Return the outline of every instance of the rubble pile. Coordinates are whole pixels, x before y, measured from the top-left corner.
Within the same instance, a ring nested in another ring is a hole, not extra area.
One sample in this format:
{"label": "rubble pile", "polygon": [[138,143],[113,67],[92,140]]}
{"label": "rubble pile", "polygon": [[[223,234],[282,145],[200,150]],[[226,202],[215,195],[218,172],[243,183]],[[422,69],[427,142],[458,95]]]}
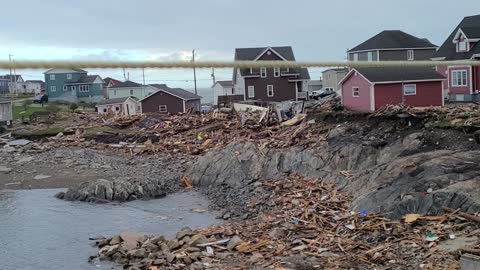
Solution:
{"label": "rubble pile", "polygon": [[[257,193],[261,195],[251,200],[249,206],[251,212],[250,219],[196,231],[185,228],[178,232],[175,239],[167,240],[162,236],[149,237],[139,234],[123,234],[98,242],[100,259],[107,259],[123,265],[125,269],[227,269],[289,269],[459,269],[459,256],[464,253],[480,254],[479,239],[480,234],[479,217],[454,210],[448,209],[448,213],[440,216],[425,216],[414,214],[406,215],[402,221],[389,220],[380,213],[356,212],[350,211],[350,197],[336,188],[334,184],[328,184],[318,180],[307,180],[299,176],[292,176],[287,179],[265,181],[262,186],[257,187]],[[463,246],[459,247],[456,241],[460,239]]]}
{"label": "rubble pile", "polygon": [[[91,119],[86,126],[82,125],[66,128],[66,132],[53,137],[48,138],[49,142],[56,145],[61,144],[99,149],[110,148],[121,149],[130,154],[150,153],[162,153],[198,155],[210,149],[228,144],[237,141],[253,141],[261,147],[282,148],[299,144],[304,145],[321,144],[324,140],[320,133],[326,131],[321,129],[309,129],[305,119],[305,115],[293,118],[280,124],[273,124],[265,119],[269,116],[258,112],[250,112],[241,114],[225,113],[214,113],[198,115],[194,114],[133,116],[134,117],[115,117],[107,120],[99,121],[95,118],[100,116],[91,115]],[[118,139],[117,143],[102,143],[95,140],[93,135],[86,130],[93,127],[101,127],[105,126],[115,129],[107,130],[100,130],[100,133],[106,136],[111,140]]]}

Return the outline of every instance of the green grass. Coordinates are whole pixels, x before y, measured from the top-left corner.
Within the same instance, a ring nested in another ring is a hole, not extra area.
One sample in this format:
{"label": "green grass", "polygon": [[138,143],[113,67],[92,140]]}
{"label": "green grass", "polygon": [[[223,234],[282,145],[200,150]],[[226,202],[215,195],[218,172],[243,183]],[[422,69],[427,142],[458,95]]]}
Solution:
{"label": "green grass", "polygon": [[13,111],[13,119],[15,120],[23,118],[21,117],[23,116],[25,120],[29,119],[30,115],[35,112],[42,112],[46,111],[46,105],[43,107],[38,107],[31,105],[26,108],[26,111],[24,106],[14,106]]}

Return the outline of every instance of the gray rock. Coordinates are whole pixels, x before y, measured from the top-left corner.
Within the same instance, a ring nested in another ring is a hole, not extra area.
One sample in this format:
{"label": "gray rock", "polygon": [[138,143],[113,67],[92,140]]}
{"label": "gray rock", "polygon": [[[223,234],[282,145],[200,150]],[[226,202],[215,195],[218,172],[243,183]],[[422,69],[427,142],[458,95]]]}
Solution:
{"label": "gray rock", "polygon": [[166,253],[166,259],[168,263],[172,263],[174,261],[176,257],[176,255],[172,253]]}
{"label": "gray rock", "polygon": [[160,246],[160,250],[164,253],[169,253],[171,250],[167,244],[166,243],[162,243]]}
{"label": "gray rock", "polygon": [[11,168],[4,166],[0,166],[0,172],[3,173],[8,173],[12,171],[12,168]]}
{"label": "gray rock", "polygon": [[116,245],[121,243],[122,242],[122,238],[119,236],[121,235],[117,235],[113,237],[112,238],[110,241],[110,245]]}
{"label": "gray rock", "polygon": [[172,251],[179,248],[180,246],[179,241],[175,239],[173,240],[167,241],[167,245],[169,249],[170,250]]}
{"label": "gray rock", "polygon": [[232,237],[230,241],[229,241],[227,245],[227,249],[231,251],[232,250],[242,242],[241,238],[237,236],[233,236],[235,237]]}
{"label": "gray rock", "polygon": [[192,235],[190,242],[187,244],[192,245],[203,244],[208,242],[208,239],[202,234],[197,234],[193,236]]}
{"label": "gray rock", "polygon": [[287,236],[288,231],[282,228],[277,227],[277,228],[272,229],[269,234],[270,237],[273,238],[278,239],[282,239]]}
{"label": "gray rock", "polygon": [[190,236],[194,234],[193,233],[191,229],[187,227],[184,228],[180,230],[180,231],[176,233],[176,239],[180,240],[186,236]]}
{"label": "gray rock", "polygon": [[138,249],[131,250],[126,254],[130,257],[137,258],[144,258],[146,255],[146,250],[142,248]]}
{"label": "gray rock", "polygon": [[123,241],[121,244],[121,248],[126,251],[129,251],[135,249],[143,243],[146,239],[145,235],[140,233],[137,233],[125,232],[120,234],[120,236]]}
{"label": "gray rock", "polygon": [[53,176],[45,175],[37,175],[32,179],[37,180],[42,180],[47,179],[52,177]]}

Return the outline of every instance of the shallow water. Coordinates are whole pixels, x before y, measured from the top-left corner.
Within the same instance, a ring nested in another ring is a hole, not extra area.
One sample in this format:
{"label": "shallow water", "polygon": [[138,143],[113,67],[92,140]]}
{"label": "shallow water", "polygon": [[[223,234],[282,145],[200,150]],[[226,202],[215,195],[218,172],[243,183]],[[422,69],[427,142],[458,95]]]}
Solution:
{"label": "shallow water", "polygon": [[119,268],[105,262],[91,264],[87,262],[89,256],[96,254],[96,248],[92,247],[89,238],[101,235],[108,237],[124,231],[139,232],[147,234],[162,234],[169,238],[174,236],[177,231],[183,227],[188,226],[194,228],[204,227],[218,222],[214,213],[194,213],[191,209],[206,209],[208,205],[207,200],[195,193],[179,193],[168,196],[164,199],[148,201],[137,201],[121,204],[92,204],[77,202],[67,202],[59,200],[52,196],[61,190],[29,190],[27,191],[0,191],[0,270],[12,270],[16,269],[31,270],[47,269],[51,270],[68,269],[74,270],[105,269]]}

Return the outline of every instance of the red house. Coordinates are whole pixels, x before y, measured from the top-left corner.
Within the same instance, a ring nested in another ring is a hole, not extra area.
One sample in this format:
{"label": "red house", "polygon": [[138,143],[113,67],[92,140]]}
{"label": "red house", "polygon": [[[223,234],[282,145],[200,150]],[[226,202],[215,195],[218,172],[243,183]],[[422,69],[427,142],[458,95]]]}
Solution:
{"label": "red house", "polygon": [[435,69],[427,67],[369,67],[367,68],[356,68],[351,70],[339,84],[342,92],[342,102],[345,108],[354,111],[371,112],[389,104],[404,104],[417,107],[444,106],[444,98],[442,88],[442,82],[445,78],[435,71]]}
{"label": "red house", "polygon": [[[441,61],[476,60],[480,60],[480,15],[466,17],[462,20],[439,49],[432,60]],[[443,83],[443,89],[448,95],[450,101],[480,101],[480,66],[465,65],[459,64],[460,65],[442,66],[437,67],[438,72],[446,77]]]}

